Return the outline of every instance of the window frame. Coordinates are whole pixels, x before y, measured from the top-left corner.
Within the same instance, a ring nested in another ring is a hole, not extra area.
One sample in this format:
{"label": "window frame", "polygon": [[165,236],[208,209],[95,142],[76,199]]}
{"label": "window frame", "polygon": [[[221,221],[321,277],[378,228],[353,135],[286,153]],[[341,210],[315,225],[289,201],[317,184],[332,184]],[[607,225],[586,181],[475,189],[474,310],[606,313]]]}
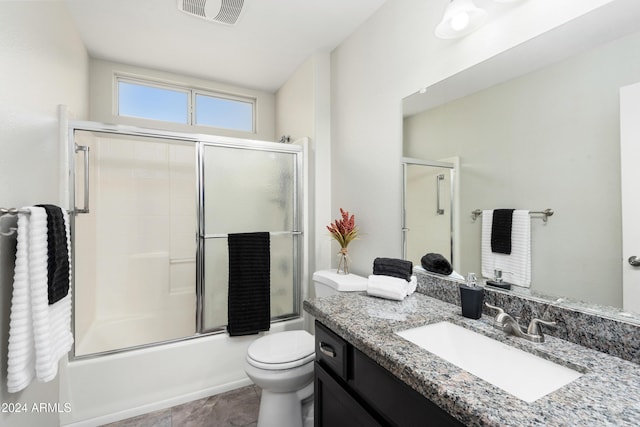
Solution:
{"label": "window frame", "polygon": [[[173,83],[160,80],[150,79],[118,73],[114,73],[114,101],[113,110],[116,117],[154,121],[154,122],[184,125],[191,127],[203,127],[228,131],[241,132],[253,134],[257,134],[257,98],[251,96],[236,94]],[[185,93],[187,94],[187,123],[168,121],[144,117],[120,114],[120,82],[136,85]],[[196,95],[206,96],[219,99],[246,103],[251,106],[251,130],[247,130],[228,127],[213,126],[196,122]]]}

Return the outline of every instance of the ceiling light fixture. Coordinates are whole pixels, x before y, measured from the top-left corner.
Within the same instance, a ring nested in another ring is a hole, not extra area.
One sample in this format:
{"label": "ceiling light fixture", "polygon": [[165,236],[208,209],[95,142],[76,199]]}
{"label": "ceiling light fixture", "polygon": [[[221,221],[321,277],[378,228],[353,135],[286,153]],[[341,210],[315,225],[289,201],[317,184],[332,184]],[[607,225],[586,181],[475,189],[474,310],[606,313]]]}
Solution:
{"label": "ceiling light fixture", "polygon": [[464,36],[474,31],[484,24],[488,13],[483,9],[477,7],[472,0],[451,0],[447,8],[441,21],[437,26],[435,30],[435,34],[438,38],[445,39],[452,39]]}

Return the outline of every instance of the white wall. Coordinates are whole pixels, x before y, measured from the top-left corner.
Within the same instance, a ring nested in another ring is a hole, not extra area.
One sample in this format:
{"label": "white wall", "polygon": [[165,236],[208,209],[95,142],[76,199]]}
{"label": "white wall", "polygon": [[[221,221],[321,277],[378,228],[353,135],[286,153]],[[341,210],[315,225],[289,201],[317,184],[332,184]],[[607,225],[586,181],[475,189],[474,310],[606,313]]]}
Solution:
{"label": "white wall", "polygon": [[375,256],[401,256],[400,209],[402,138],[401,99],[422,87],[427,86],[604,4],[612,0],[541,0],[522,2],[506,7],[487,25],[464,39],[449,41],[436,39],[432,32],[448,2],[442,0],[390,0],[371,18],[332,53],[332,148],[332,209],[345,208],[354,213],[363,235],[361,240],[352,243],[350,254],[354,262],[352,272],[369,275]]}
{"label": "white wall", "polygon": [[[73,117],[84,120],[88,115],[88,55],[62,2],[5,2],[0,2],[0,97],[0,197],[2,207],[17,207],[39,203],[59,203],[59,153],[57,104],[69,105]],[[0,412],[0,425],[13,427],[26,426],[58,426],[58,412],[33,412],[33,403],[66,403],[59,400],[59,377],[48,383],[33,383],[20,393],[7,394],[6,384],[7,350],[15,242],[12,238],[0,237],[0,402],[27,404],[27,413]]]}
{"label": "white wall", "polygon": [[313,271],[330,267],[332,258],[331,247],[331,239],[325,227],[332,221],[331,203],[330,196],[331,192],[330,159],[331,148],[330,139],[330,54],[325,52],[317,52],[300,67],[276,93],[276,136],[289,135],[293,141],[303,137],[310,137],[307,176],[309,180],[309,191],[307,203],[309,230],[305,230],[308,241],[307,247],[309,263],[308,267],[309,273],[305,282],[308,287],[309,295],[313,295],[313,288],[310,278]]}

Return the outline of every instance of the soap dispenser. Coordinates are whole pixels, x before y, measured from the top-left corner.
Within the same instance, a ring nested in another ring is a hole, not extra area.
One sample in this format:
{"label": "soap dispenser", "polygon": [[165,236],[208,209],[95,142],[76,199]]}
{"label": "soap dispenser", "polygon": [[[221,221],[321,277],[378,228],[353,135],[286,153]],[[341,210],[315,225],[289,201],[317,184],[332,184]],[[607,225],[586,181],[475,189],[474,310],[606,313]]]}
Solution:
{"label": "soap dispenser", "polygon": [[462,315],[465,317],[473,319],[479,319],[482,314],[482,310],[484,294],[484,289],[477,284],[477,278],[475,273],[468,273],[466,285],[460,284],[460,292]]}
{"label": "soap dispenser", "polygon": [[511,289],[511,284],[507,282],[504,282],[502,278],[502,270],[498,269],[494,269],[494,280],[488,280],[486,281],[486,285],[487,285],[495,287],[502,289],[509,290]]}

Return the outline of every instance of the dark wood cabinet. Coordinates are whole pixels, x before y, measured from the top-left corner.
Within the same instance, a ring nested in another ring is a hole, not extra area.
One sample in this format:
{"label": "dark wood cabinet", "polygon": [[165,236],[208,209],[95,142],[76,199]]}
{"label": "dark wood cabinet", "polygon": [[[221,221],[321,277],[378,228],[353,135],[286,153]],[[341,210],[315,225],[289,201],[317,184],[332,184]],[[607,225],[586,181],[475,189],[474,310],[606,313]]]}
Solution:
{"label": "dark wood cabinet", "polygon": [[316,321],[315,410],[315,427],[368,426],[465,426],[463,424],[400,380],[373,360],[355,348],[320,322]]}
{"label": "dark wood cabinet", "polygon": [[360,404],[344,386],[339,383],[326,371],[316,361],[315,368],[315,386],[314,419],[315,426],[350,427],[374,427],[383,425],[364,407]]}

